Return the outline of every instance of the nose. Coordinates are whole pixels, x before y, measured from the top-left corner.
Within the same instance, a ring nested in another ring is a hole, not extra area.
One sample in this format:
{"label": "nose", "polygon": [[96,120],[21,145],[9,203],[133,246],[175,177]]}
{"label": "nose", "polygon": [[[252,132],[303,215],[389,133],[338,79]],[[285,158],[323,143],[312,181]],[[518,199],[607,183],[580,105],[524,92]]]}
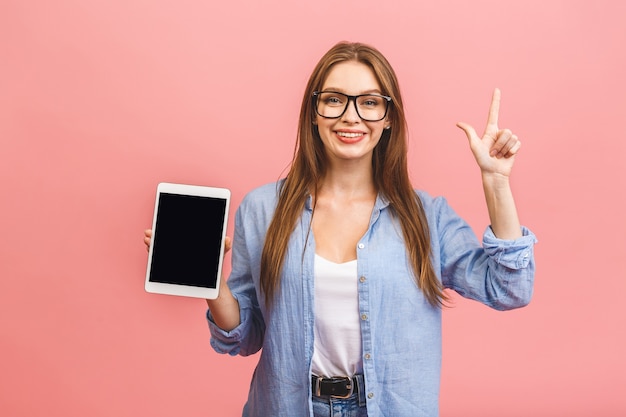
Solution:
{"label": "nose", "polygon": [[349,98],[348,104],[346,109],[342,117],[343,120],[350,123],[355,123],[360,122],[361,119],[357,111],[356,106],[356,102],[355,98]]}

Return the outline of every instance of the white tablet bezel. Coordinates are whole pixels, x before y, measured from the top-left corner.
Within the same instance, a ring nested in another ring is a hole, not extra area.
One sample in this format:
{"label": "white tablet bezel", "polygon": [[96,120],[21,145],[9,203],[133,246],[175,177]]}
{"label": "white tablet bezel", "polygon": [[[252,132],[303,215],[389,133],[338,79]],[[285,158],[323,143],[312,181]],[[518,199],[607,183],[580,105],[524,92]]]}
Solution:
{"label": "white tablet bezel", "polygon": [[227,229],[227,225],[231,194],[229,189],[222,188],[170,183],[158,183],[152,225],[152,242],[155,242],[158,237],[157,218],[161,193],[165,193],[192,196],[210,197],[224,199],[226,203],[223,219],[215,219],[223,223],[216,284],[215,288],[200,287],[182,284],[165,283],[150,281],[150,277],[154,245],[151,244],[149,249],[145,285],[145,291],[152,293],[210,299],[217,298],[222,277],[222,269],[224,254],[224,245]]}

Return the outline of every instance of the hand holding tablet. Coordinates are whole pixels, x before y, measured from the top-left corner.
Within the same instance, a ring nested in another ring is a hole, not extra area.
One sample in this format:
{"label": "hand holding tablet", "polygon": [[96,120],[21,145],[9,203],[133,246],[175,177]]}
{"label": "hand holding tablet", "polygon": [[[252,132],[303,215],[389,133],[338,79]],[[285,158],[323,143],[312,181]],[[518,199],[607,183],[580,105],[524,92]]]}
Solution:
{"label": "hand holding tablet", "polygon": [[230,193],[228,189],[167,183],[160,183],[157,190],[151,237],[146,234],[146,239],[150,241],[145,286],[147,292],[211,299],[217,298],[220,284],[222,265],[226,242],[226,230],[230,199]]}

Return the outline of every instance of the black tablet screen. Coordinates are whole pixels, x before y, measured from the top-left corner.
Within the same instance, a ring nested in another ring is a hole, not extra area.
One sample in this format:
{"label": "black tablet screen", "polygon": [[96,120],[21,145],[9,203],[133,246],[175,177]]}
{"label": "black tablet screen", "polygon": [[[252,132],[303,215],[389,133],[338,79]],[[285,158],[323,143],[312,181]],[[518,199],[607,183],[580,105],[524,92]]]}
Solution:
{"label": "black tablet screen", "polygon": [[218,198],[161,193],[159,197],[155,231],[152,244],[153,248],[152,260],[149,280],[153,282],[175,284],[209,288],[216,288],[217,275],[224,223],[226,200]]}

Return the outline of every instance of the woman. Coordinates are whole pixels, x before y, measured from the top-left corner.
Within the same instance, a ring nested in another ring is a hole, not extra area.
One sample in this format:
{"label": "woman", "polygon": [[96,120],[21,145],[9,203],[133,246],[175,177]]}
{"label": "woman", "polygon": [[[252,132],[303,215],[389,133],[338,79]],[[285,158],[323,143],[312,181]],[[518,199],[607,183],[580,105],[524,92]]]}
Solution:
{"label": "woman", "polygon": [[262,349],[243,416],[327,416],[331,415],[360,416],[437,416],[441,359],[441,307],[445,300],[444,287],[502,311],[527,305],[532,293],[534,270],[533,253],[534,235],[519,223],[508,179],[520,142],[510,130],[498,128],[499,91],[495,90],[486,129],[482,139],[468,124],[458,123],[469,139],[471,149],[480,168],[491,223],[480,245],[469,226],[443,200],[412,189],[407,171],[407,131],[401,95],[393,68],[375,48],[357,43],[339,43],[326,53],[314,69],[305,91],[300,114],[298,142],[291,168],[285,180],[258,188],[247,195],[236,213],[231,275],[216,300],[210,300],[207,315],[214,349],[220,353],[250,355]]}

